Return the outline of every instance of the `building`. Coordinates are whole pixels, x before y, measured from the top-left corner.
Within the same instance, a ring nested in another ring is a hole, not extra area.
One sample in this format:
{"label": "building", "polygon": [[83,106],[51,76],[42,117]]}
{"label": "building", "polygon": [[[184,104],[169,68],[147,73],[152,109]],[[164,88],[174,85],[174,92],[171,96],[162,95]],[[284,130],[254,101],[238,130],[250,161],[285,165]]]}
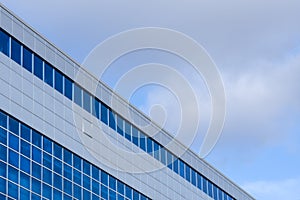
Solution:
{"label": "building", "polygon": [[[1,5],[0,20],[0,121],[0,199],[130,199],[139,200],[188,199],[249,200],[253,198],[195,154],[189,150],[180,156],[180,151],[186,149],[178,142],[172,146],[166,146],[173,138],[150,121],[147,117],[116,94],[52,44],[7,9]],[[146,128],[138,126],[137,122],[150,125]],[[124,110],[129,110],[132,117],[128,118]],[[154,136],[150,137],[152,131],[159,131]]]}

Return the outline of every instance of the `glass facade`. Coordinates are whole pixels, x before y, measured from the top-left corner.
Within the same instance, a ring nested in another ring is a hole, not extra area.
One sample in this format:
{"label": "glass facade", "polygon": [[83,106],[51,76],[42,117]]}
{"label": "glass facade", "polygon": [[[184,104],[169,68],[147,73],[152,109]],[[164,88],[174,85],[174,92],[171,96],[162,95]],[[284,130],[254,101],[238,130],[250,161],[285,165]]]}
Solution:
{"label": "glass facade", "polygon": [[4,199],[7,197],[15,199],[90,199],[128,200],[129,199],[136,200],[148,200],[149,198],[92,164],[33,129],[3,112],[0,112],[0,199]]}
{"label": "glass facade", "polygon": [[[213,183],[181,159],[176,156],[152,138],[140,130],[134,125],[128,121],[96,97],[92,95],[54,67],[42,59],[38,60],[41,58],[26,47],[21,43],[21,53],[23,56],[22,66],[30,72],[31,72],[39,78],[82,108],[93,115],[98,119],[144,151],[159,161],[164,165],[190,183],[208,195],[216,200],[232,200],[234,199],[218,186]],[[10,57],[16,62],[18,62],[18,56],[10,56],[10,50],[13,50],[12,45],[13,41],[19,42],[5,32],[1,28],[0,33],[1,46],[0,47],[1,52]],[[11,54],[19,54],[18,51]],[[108,190],[106,194],[111,194]],[[34,66],[32,64],[34,60]]]}

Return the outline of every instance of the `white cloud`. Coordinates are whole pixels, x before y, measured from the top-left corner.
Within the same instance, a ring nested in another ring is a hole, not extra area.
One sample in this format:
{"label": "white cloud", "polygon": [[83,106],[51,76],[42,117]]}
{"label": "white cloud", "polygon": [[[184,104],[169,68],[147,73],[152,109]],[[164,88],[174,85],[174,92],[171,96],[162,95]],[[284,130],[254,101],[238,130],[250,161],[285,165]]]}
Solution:
{"label": "white cloud", "polygon": [[291,200],[300,200],[299,190],[300,186],[300,178],[292,178],[294,179],[289,179],[274,181],[259,181],[247,183],[242,186],[245,190],[252,194],[257,200],[284,200],[282,199]]}

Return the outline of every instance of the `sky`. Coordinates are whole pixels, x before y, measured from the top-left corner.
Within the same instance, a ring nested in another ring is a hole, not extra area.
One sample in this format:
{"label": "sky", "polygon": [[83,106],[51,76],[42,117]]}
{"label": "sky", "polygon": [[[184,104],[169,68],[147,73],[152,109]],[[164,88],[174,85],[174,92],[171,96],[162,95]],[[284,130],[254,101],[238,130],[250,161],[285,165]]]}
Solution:
{"label": "sky", "polygon": [[[268,200],[284,199],[299,200],[300,176],[300,57],[300,0],[267,0],[263,1],[253,0],[236,0],[218,1],[188,0],[142,1],[138,0],[118,1],[114,0],[106,1],[101,0],[75,1],[1,0],[3,4],[63,51],[79,63],[83,62],[92,49],[111,36],[130,29],[148,27],[159,27],[178,31],[192,38],[204,48],[218,68],[223,81],[226,97],[226,117],[221,136],[212,151],[204,159],[240,186],[257,199]],[[188,80],[196,96],[198,108],[187,110],[192,113],[196,110],[200,115],[197,134],[190,148],[197,153],[208,127],[212,105],[209,93],[202,76],[196,74],[190,64],[170,53],[157,50],[145,49],[127,54],[112,63],[101,79],[111,87],[115,86],[124,73],[137,66],[148,63],[160,63],[172,67]],[[171,133],[175,133],[181,118],[181,108],[191,103],[187,101],[179,102],[174,93],[160,85],[147,85],[138,89],[128,100],[163,126]],[[173,87],[180,87],[175,81]],[[171,78],[165,74],[164,79]]]}

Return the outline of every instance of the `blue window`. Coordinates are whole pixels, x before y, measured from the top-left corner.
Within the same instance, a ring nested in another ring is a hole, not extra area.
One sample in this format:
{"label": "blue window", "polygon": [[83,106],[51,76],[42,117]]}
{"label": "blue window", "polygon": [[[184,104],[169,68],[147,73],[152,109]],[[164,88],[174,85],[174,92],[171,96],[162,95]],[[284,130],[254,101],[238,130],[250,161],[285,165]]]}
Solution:
{"label": "blue window", "polygon": [[48,199],[52,199],[52,188],[49,186],[45,184],[43,184],[43,197],[47,198]]}
{"label": "blue window", "polygon": [[100,103],[98,99],[97,101],[97,99],[92,97],[92,113],[95,117],[99,119],[99,105]]}
{"label": "blue window", "polygon": [[101,197],[105,199],[108,199],[108,188],[103,185],[101,185]]}
{"label": "blue window", "polygon": [[165,166],[166,164],[166,150],[163,148],[160,149],[161,158],[160,156],[160,160]]}
{"label": "blue window", "polygon": [[106,172],[102,171],[101,172],[101,183],[108,186],[108,174]]}
{"label": "blue window", "polygon": [[20,157],[20,161],[21,165],[20,166],[21,170],[23,170],[23,171],[28,173],[29,175],[30,173],[30,163],[29,159],[25,158],[27,157],[21,156]]}
{"label": "blue window", "polygon": [[173,169],[175,173],[179,174],[179,163],[177,158],[173,158],[175,159],[173,163]]}
{"label": "blue window", "polygon": [[9,163],[14,166],[18,168],[19,166],[19,154],[18,154],[15,152],[11,150],[9,150]]}
{"label": "blue window", "polygon": [[116,179],[114,177],[110,176],[109,177],[109,187],[114,190],[116,190]]}
{"label": "blue window", "polygon": [[185,176],[184,175],[185,169],[184,171],[185,165],[180,159],[179,161],[179,165],[180,171],[179,169],[180,173],[180,176],[184,178]]}
{"label": "blue window", "polygon": [[0,192],[4,193],[5,195],[6,193],[6,180],[0,177],[0,183],[1,187],[0,188]]}
{"label": "blue window", "polygon": [[120,135],[124,136],[124,121],[122,117],[118,115],[117,116],[117,131]]}
{"label": "blue window", "polygon": [[43,138],[43,149],[47,152],[51,154],[52,154],[52,140],[51,142],[48,138],[44,137]]}
{"label": "blue window", "polygon": [[169,169],[174,170],[172,168],[173,156],[169,151],[165,151],[167,152],[167,165]]}
{"label": "blue window", "polygon": [[90,189],[90,184],[91,180],[87,175],[83,174],[83,184],[84,188],[88,189],[89,191]]}
{"label": "blue window", "polygon": [[209,180],[208,183],[208,194],[210,197],[214,197],[212,195],[212,184]]}
{"label": "blue window", "polygon": [[21,143],[21,153],[29,158],[30,158],[31,153],[30,148],[30,144],[22,140]]}
{"label": "blue window", "polygon": [[9,56],[9,36],[1,30],[0,33],[0,51],[6,55],[7,56]]}
{"label": "blue window", "polygon": [[159,160],[160,158],[159,154],[160,150],[160,145],[155,141],[153,141],[154,145],[154,155],[155,159]]}
{"label": "blue window", "polygon": [[140,133],[139,140],[139,145],[142,150],[146,151],[146,137],[142,132],[138,132]]}
{"label": "blue window", "polygon": [[73,166],[80,171],[81,171],[81,160],[82,162],[81,158],[80,158],[76,155],[73,154]]}
{"label": "blue window", "polygon": [[55,189],[53,189],[53,195],[54,199],[58,200],[62,199],[62,193],[59,191]]}
{"label": "blue window", "polygon": [[126,187],[125,192],[126,192],[125,195],[127,198],[132,199],[132,189],[128,186],[126,184],[125,189]]}
{"label": "blue window", "polygon": [[32,163],[32,175],[38,179],[41,179],[41,166],[33,162]]}
{"label": "blue window", "polygon": [[61,93],[62,95],[63,93],[63,77],[62,73],[56,70],[55,71],[55,89]]}
{"label": "blue window", "polygon": [[18,189],[17,185],[13,184],[15,183],[8,182],[8,195],[13,198],[16,199],[18,199]]}
{"label": "blue window", "polygon": [[10,117],[9,120],[9,130],[17,135],[19,135],[19,122],[13,118]]}
{"label": "blue window", "polygon": [[132,126],[132,139],[133,143],[137,146],[139,146],[139,132],[136,127]]}
{"label": "blue window", "polygon": [[78,171],[74,169],[73,170],[73,181],[78,184],[81,185],[81,173]]}
{"label": "blue window", "polygon": [[29,71],[30,72],[32,72],[32,55],[33,55],[32,51],[27,48],[23,46],[23,67]]}
{"label": "blue window", "polygon": [[111,109],[109,109],[109,127],[113,129],[114,130],[116,130],[116,121],[115,123],[116,119],[115,121],[115,115]]}
{"label": "blue window", "polygon": [[139,193],[135,190],[133,190],[133,199],[139,199]]}
{"label": "blue window", "polygon": [[218,189],[215,184],[214,186],[213,184],[213,197],[214,199],[218,199]]}
{"label": "blue window", "polygon": [[196,185],[196,174],[195,170],[192,169],[191,172],[191,182],[195,187]]}
{"label": "blue window", "polygon": [[83,160],[83,170],[85,174],[90,175],[90,165],[87,161]]}
{"label": "blue window", "polygon": [[28,190],[21,188],[20,189],[20,199],[30,199],[30,192]]}
{"label": "blue window", "polygon": [[35,75],[42,80],[43,80],[43,62],[41,58],[36,55],[34,55],[34,75]]}
{"label": "blue window", "polygon": [[99,195],[99,183],[94,180],[92,180],[92,190],[95,194]]}
{"label": "blue window", "polygon": [[101,107],[101,121],[107,125],[108,125],[108,107],[104,104],[102,102]]}
{"label": "blue window", "polygon": [[52,183],[54,183],[54,187],[61,190],[62,188],[62,177],[58,175],[55,173],[53,173],[53,178],[54,182]]}
{"label": "blue window", "polygon": [[62,174],[62,162],[59,160],[55,158],[53,158],[54,160],[54,171],[59,174]]}
{"label": "blue window", "polygon": [[70,179],[68,180],[72,180],[72,168],[66,164],[64,164],[64,177]]}
{"label": "blue window", "polygon": [[8,160],[7,159],[7,148],[4,146],[0,144],[0,159],[4,161]]}
{"label": "blue window", "polygon": [[4,164],[6,163],[0,162],[0,176],[2,177],[6,177],[6,166],[8,165]]}
{"label": "blue window", "polygon": [[91,95],[87,92],[84,90],[83,91],[83,108],[88,112],[90,112],[91,104]]}
{"label": "blue window", "polygon": [[65,82],[64,86],[65,88],[64,90],[65,96],[71,100],[72,100],[73,90],[73,81],[66,77],[64,78]]}
{"label": "blue window", "polygon": [[27,126],[23,124],[21,126],[21,137],[29,142],[30,142],[30,134],[31,136],[30,132],[30,128]]}
{"label": "blue window", "polygon": [[20,185],[28,189],[30,189],[30,177],[26,174],[22,172],[20,172]]}
{"label": "blue window", "polygon": [[43,181],[51,185],[52,185],[52,173],[48,170],[49,169],[43,168]]}
{"label": "blue window", "polygon": [[17,151],[19,150],[19,141],[18,137],[14,136],[16,135],[10,134],[9,135],[9,147]]}
{"label": "blue window", "polygon": [[5,127],[3,128],[7,128],[7,116],[3,113],[0,111],[0,126]]}
{"label": "blue window", "polygon": [[228,200],[228,196],[225,192],[223,195],[224,200]]}
{"label": "blue window", "polygon": [[53,68],[50,64],[46,63],[45,62],[45,66],[44,71],[45,71],[44,75],[44,79],[47,84],[52,87],[53,87],[53,73],[54,69]]}
{"label": "blue window", "polygon": [[54,144],[54,156],[60,159],[62,159],[62,147],[59,145],[55,143]]}
{"label": "blue window", "polygon": [[207,193],[207,179],[203,177],[202,180],[202,186],[204,193],[208,194]]}
{"label": "blue window", "polygon": [[187,164],[185,167],[186,171],[185,169],[186,173],[186,179],[189,183],[190,181],[190,177],[191,169]]}
{"label": "blue window", "polygon": [[83,192],[83,199],[90,199],[91,194],[90,193],[90,192],[84,189]]}
{"label": "blue window", "polygon": [[67,164],[72,165],[72,154],[69,150],[65,149],[63,149],[64,157],[64,162],[69,163]]}
{"label": "blue window", "polygon": [[74,102],[81,107],[82,105],[82,91],[81,87],[76,84],[74,84]]}
{"label": "blue window", "polygon": [[40,163],[41,163],[41,150],[33,146],[32,147],[32,159],[37,162]]}
{"label": "blue window", "polygon": [[130,142],[131,140],[131,126],[129,122],[125,121],[125,138],[129,140]]}
{"label": "blue window", "polygon": [[147,138],[147,153],[152,154],[153,150],[153,140],[151,138]]}
{"label": "blue window", "polygon": [[110,189],[109,190],[109,199],[112,200],[116,200],[116,195],[115,191],[114,191]]}
{"label": "blue window", "polygon": [[223,200],[223,192],[220,188],[218,191],[218,198],[219,200]]}
{"label": "blue window", "polygon": [[30,179],[32,180],[32,184],[31,182],[32,186],[32,191],[38,194],[41,194],[41,182],[40,181],[35,179],[35,178]]}
{"label": "blue window", "polygon": [[117,182],[117,189],[118,193],[125,195],[124,194],[124,184],[122,182],[118,181]]}
{"label": "blue window", "polygon": [[37,132],[33,130],[32,131],[32,143],[37,146],[40,147],[41,147],[41,135]]}
{"label": "blue window", "polygon": [[97,167],[93,166],[92,167],[92,176],[94,179],[99,181],[99,169]]}
{"label": "blue window", "polygon": [[14,182],[14,183],[18,184],[18,170],[10,166],[8,166],[8,178],[9,180]]}
{"label": "blue window", "polygon": [[66,179],[64,179],[64,192],[70,195],[72,195],[72,183]]}
{"label": "blue window", "polygon": [[43,152],[43,166],[48,168],[51,169],[52,169],[52,156],[48,154],[45,152]]}
{"label": "blue window", "polygon": [[63,199],[66,200],[72,200],[72,197],[68,196],[69,195],[64,194]]}
{"label": "blue window", "polygon": [[11,41],[11,57],[14,61],[20,65],[21,65],[21,45],[17,40],[13,39]]}
{"label": "blue window", "polygon": [[74,197],[78,199],[82,199],[81,194],[82,192],[80,187],[76,185],[74,185],[73,188],[73,193]]}

